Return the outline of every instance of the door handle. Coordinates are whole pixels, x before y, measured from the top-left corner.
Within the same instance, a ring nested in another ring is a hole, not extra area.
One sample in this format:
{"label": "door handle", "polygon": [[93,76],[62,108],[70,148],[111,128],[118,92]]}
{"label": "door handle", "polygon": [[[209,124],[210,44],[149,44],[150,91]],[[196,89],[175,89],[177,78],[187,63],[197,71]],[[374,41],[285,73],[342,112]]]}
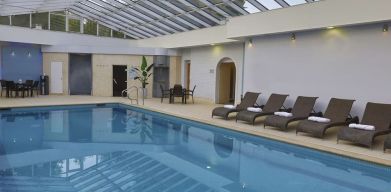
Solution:
{"label": "door handle", "polygon": [[114,83],[118,85],[117,81],[114,79],[113,78]]}

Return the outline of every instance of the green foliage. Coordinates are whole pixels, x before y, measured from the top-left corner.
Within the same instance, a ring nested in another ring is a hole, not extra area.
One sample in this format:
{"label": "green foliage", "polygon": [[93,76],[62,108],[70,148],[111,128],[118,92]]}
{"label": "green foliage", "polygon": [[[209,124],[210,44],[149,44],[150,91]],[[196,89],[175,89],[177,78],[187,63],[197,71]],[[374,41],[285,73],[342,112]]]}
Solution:
{"label": "green foliage", "polygon": [[154,65],[155,64],[152,64],[148,66],[147,61],[145,56],[142,57],[142,62],[139,68],[135,68],[131,69],[133,70],[132,72],[136,73],[136,77],[134,77],[134,80],[139,80],[142,85],[143,89],[144,88],[149,84],[148,82],[149,78],[152,74],[152,72],[150,72]]}

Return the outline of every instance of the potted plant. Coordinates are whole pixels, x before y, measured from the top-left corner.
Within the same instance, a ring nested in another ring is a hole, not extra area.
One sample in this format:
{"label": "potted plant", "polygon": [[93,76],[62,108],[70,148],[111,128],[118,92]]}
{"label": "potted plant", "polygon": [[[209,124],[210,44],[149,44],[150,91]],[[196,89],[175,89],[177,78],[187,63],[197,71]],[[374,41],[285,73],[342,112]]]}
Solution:
{"label": "potted plant", "polygon": [[147,94],[147,90],[146,87],[149,83],[148,81],[150,76],[152,75],[152,72],[150,72],[154,65],[155,64],[152,64],[148,66],[147,61],[145,56],[143,56],[141,65],[138,67],[133,68],[132,71],[135,74],[134,79],[140,81],[140,82],[142,86],[143,93],[143,97],[146,98]]}

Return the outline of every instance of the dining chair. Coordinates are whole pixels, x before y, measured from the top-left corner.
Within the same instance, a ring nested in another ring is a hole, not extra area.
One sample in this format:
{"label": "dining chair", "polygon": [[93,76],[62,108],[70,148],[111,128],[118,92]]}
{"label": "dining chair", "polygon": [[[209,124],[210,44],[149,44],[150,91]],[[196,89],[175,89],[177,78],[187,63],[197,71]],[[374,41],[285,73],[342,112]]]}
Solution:
{"label": "dining chair", "polygon": [[6,80],[0,80],[1,91],[0,94],[1,98],[3,96],[3,92],[7,92]]}
{"label": "dining chair", "polygon": [[182,86],[183,85],[177,84],[173,86],[175,87],[171,89],[170,92],[170,103],[174,103],[175,99],[175,97],[181,97],[182,101],[183,104],[184,102],[184,98],[185,94],[183,89]]}
{"label": "dining chair", "polygon": [[192,97],[192,102],[194,105],[194,99],[193,95],[194,97],[194,92],[196,88],[196,85],[195,85],[192,90],[186,90],[185,93],[185,97],[190,96]]}
{"label": "dining chair", "polygon": [[164,85],[160,84],[161,94],[161,103],[162,103],[164,98],[166,97],[170,97],[170,90],[164,90],[163,86]]}

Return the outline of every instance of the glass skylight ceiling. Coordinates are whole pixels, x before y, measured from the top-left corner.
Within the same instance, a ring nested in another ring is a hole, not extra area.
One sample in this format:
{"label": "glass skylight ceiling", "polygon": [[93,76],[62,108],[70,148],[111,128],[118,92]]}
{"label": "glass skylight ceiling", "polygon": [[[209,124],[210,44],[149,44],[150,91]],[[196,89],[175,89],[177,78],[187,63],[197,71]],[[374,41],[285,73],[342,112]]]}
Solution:
{"label": "glass skylight ceiling", "polygon": [[81,21],[84,18],[94,21],[99,24],[124,33],[130,37],[136,39],[140,39],[154,37],[208,27],[224,24],[229,18],[244,15],[297,5],[316,1],[318,0],[0,0],[0,16],[18,15],[38,12],[61,11],[67,10],[71,14],[79,16]]}

